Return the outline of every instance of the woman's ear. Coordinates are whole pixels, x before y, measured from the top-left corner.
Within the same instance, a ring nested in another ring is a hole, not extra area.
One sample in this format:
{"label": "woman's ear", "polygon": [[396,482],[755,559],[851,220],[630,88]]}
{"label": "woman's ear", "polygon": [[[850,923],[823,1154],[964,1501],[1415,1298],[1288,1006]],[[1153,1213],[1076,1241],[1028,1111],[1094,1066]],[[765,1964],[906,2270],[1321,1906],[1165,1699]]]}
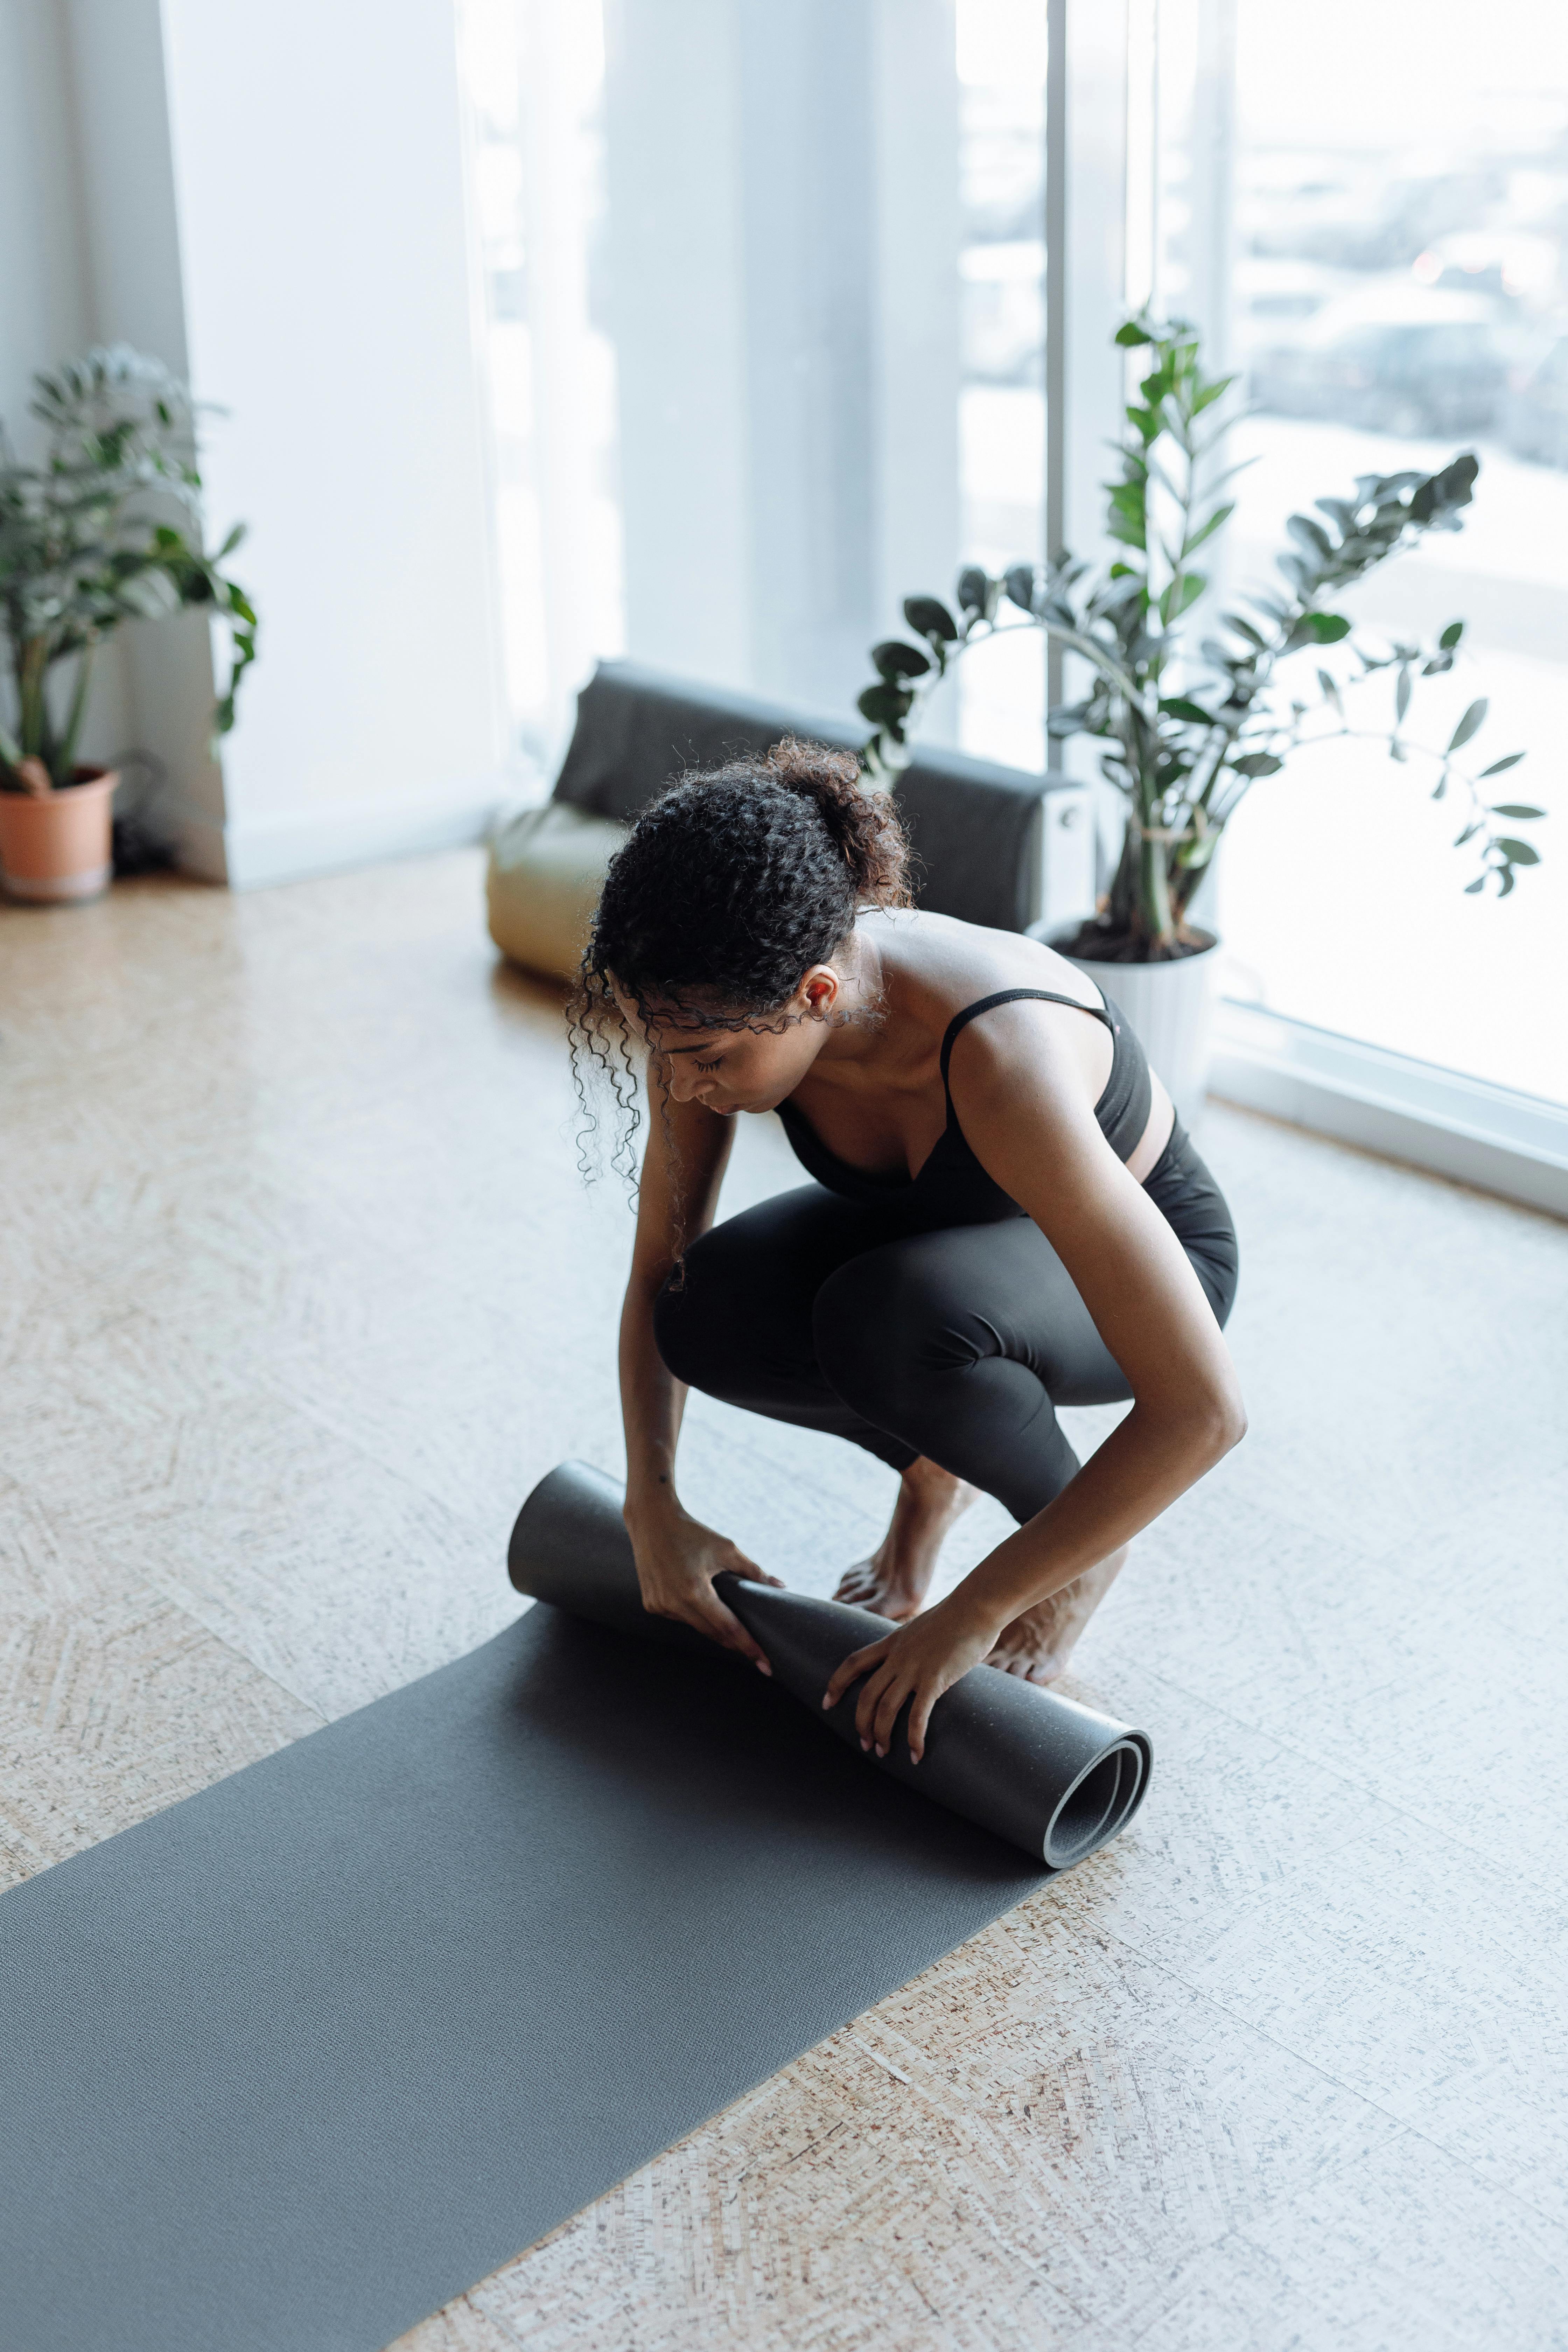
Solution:
{"label": "woman's ear", "polygon": [[806,1015],[818,1020],[825,1019],[832,1012],[840,991],[839,977],[830,965],[816,965],[808,971],[799,986],[797,993]]}

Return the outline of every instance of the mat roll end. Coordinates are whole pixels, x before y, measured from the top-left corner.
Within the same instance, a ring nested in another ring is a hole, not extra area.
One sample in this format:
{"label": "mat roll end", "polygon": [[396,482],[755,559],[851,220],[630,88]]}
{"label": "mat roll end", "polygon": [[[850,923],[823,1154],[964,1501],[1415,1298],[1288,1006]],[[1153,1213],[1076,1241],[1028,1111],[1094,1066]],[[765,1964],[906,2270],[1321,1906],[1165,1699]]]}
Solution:
{"label": "mat roll end", "polygon": [[1047,1868],[1065,1869],[1084,1859],[1119,1834],[1141,1806],[1148,1791],[1152,1772],[1152,1746],[1145,1733],[1130,1730],[1119,1742],[1089,1764],[1063,1797],[1047,1826],[1041,1853]]}
{"label": "mat roll end", "polygon": [[568,1461],[548,1474],[528,1496],[514,1524],[508,1547],[508,1577],[516,1591],[624,1634],[722,1660],[730,1655],[690,1626],[649,1613],[643,1606],[632,1545],[621,1516],[625,1491],[609,1475],[586,1463]]}

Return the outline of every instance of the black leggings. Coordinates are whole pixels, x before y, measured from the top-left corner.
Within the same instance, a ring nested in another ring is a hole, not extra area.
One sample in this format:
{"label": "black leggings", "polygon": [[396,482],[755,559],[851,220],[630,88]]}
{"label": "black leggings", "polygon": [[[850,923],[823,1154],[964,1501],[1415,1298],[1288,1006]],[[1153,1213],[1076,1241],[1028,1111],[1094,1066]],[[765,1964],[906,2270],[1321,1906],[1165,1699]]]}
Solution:
{"label": "black leggings", "polygon": [[[900,1234],[889,1211],[841,1197],[814,1183],[772,1199],[716,1226],[688,1250],[683,1287],[665,1286],[655,1306],[659,1354],[675,1378],[718,1399],[779,1420],[849,1439],[900,1472],[923,1455],[996,1497],[1022,1523],[1065,1488],[1079,1465],[1053,1408],[1126,1401],[1131,1392],[1057,1253],[1027,1217]],[[1180,1239],[1221,1326],[1227,1318],[1237,1282],[1237,1245],[1230,1214],[1214,1180],[1181,1126],[1144,1186]]]}

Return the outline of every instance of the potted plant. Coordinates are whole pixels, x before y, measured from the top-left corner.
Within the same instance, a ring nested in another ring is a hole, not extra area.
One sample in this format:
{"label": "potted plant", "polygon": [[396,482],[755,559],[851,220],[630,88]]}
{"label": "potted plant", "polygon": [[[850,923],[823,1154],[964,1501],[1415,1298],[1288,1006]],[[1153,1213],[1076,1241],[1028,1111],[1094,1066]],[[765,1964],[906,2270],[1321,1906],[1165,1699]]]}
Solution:
{"label": "potted plant", "polygon": [[[1047,714],[1051,736],[1090,735],[1105,743],[1100,772],[1126,802],[1126,825],[1112,883],[1091,919],[1051,935],[1051,943],[1079,965],[1117,965],[1112,991],[1178,1100],[1195,1107],[1205,1077],[1215,938],[1187,919],[1226,824],[1247,791],[1301,750],[1350,736],[1383,740],[1395,761],[1415,751],[1436,764],[1434,799],[1455,788],[1468,802],[1456,846],[1472,846],[1481,868],[1465,887],[1478,893],[1491,876],[1504,896],[1539,853],[1507,827],[1544,814],[1521,803],[1489,803],[1481,787],[1524,757],[1511,752],[1474,774],[1456,760],[1486,718],[1486,700],[1472,701],[1442,748],[1409,743],[1403,730],[1415,679],[1451,669],[1464,628],[1455,620],[1433,645],[1363,643],[1334,604],[1346,589],[1431,531],[1458,530],[1479,467],[1474,455],[1460,455],[1438,473],[1359,477],[1349,496],[1317,499],[1317,515],[1289,518],[1291,546],[1278,558],[1281,589],[1241,594],[1194,648],[1188,637],[1208,580],[1193,561],[1234,511],[1210,466],[1227,426],[1221,406],[1234,379],[1205,377],[1194,331],[1135,318],[1121,327],[1118,344],[1149,350],[1151,362],[1117,445],[1119,469],[1108,486],[1108,533],[1122,553],[1098,568],[1062,553],[1046,567],[1019,562],[995,577],[974,566],[959,575],[955,612],[931,595],[910,598],[903,612],[917,642],[888,640],[871,650],[878,678],[858,698],[875,730],[861,757],[873,780],[890,784],[911,757],[909,739],[925,699],[967,648],[1010,627],[1041,628],[1083,663],[1088,691]],[[1389,669],[1395,673],[1394,727],[1352,727],[1346,694]],[[1358,667],[1347,677],[1320,666],[1306,695],[1286,667],[1296,656],[1341,643]]]}
{"label": "potted plant", "polygon": [[7,894],[26,899],[80,899],[100,892],[110,874],[110,800],[117,776],[77,759],[97,650],[126,620],[163,618],[186,607],[205,607],[227,624],[231,646],[230,676],[215,714],[215,735],[233,726],[237,680],[255,656],[257,617],[245,593],[220,568],[244,535],[237,525],[214,556],[204,551],[192,404],[185,387],[158,362],[118,346],[36,377],[32,411],[47,434],[42,463],[23,465],[0,434],[0,625],[10,677],[9,709],[0,700],[0,864]]}

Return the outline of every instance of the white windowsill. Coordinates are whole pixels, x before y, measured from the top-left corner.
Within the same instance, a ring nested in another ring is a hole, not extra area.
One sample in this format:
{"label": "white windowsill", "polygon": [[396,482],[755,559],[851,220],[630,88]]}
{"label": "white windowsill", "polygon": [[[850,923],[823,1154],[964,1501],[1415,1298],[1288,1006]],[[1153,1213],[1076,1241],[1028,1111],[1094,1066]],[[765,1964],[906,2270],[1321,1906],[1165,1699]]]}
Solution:
{"label": "white windowsill", "polygon": [[1568,1219],[1568,1108],[1479,1080],[1226,998],[1217,1009],[1210,1091],[1226,1099]]}

